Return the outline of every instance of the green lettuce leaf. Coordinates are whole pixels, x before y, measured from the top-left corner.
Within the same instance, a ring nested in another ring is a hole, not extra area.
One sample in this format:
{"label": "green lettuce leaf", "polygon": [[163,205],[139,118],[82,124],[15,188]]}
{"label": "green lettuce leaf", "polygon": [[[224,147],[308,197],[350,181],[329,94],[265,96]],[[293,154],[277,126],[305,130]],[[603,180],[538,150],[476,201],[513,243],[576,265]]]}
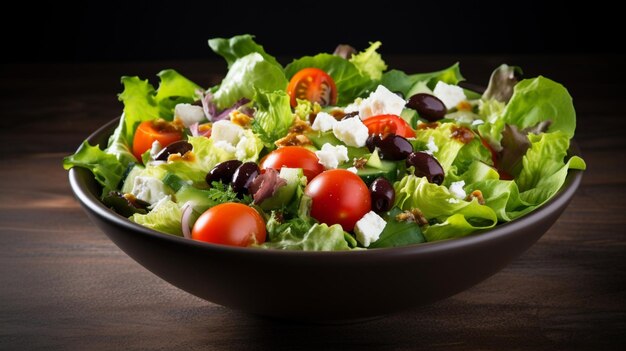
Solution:
{"label": "green lettuce leaf", "polygon": [[464,236],[476,230],[492,228],[497,222],[496,213],[488,206],[480,205],[476,199],[469,201],[455,199],[446,187],[430,183],[423,177],[417,177],[413,175],[409,175],[393,185],[396,195],[395,206],[403,210],[419,209],[429,221],[434,220],[435,224],[431,225],[422,232],[427,241],[432,241]]}
{"label": "green lettuce leaf", "polygon": [[270,149],[274,148],[274,142],[285,135],[295,119],[295,117],[291,110],[289,95],[283,89],[269,93],[258,91],[255,97],[257,104],[257,111],[254,119],[252,123],[252,130],[259,135],[267,147]]}
{"label": "green lettuce leaf", "polygon": [[453,167],[456,167],[458,173],[465,173],[472,164],[476,162],[479,162],[486,165],[493,165],[492,156],[491,152],[482,143],[479,137],[474,137],[470,142],[462,146],[452,164]]}
{"label": "green lettuce leaf", "polygon": [[267,223],[267,228],[270,241],[259,246],[263,248],[268,248],[292,250],[315,251],[328,251],[349,250],[350,247],[345,237],[345,233],[340,225],[336,224],[331,226],[317,223],[311,225],[308,221],[300,218],[293,219],[284,223],[280,223],[276,220],[276,216],[273,212]]}
{"label": "green lettuce leaf", "polygon": [[266,53],[263,47],[254,41],[254,36],[247,34],[239,35],[226,39],[227,38],[218,38],[210,39],[208,43],[211,49],[226,60],[229,68],[233,65],[235,61],[251,53],[259,53],[266,61],[280,67],[280,65],[274,57]]}
{"label": "green lettuce leaf", "polygon": [[523,215],[535,209],[538,206],[532,206],[521,199],[517,185],[514,181],[494,179],[486,179],[466,186],[471,190],[468,191],[480,190],[485,201],[485,205],[493,209],[500,221],[510,221]]}
{"label": "green lettuce leaf", "polygon": [[175,106],[180,103],[191,103],[198,99],[197,95],[197,91],[202,89],[200,86],[185,77],[176,71],[171,69],[161,71],[157,74],[160,79],[160,84],[158,89],[156,92],[155,100],[159,106],[159,117],[169,120],[173,120],[174,110]]}
{"label": "green lettuce leaf", "polygon": [[538,135],[532,134],[527,135],[532,145],[522,160],[523,167],[519,175],[515,180],[519,188],[521,199],[533,205],[541,205],[556,193],[564,183],[568,169],[576,169],[583,170],[587,167],[584,162],[580,157],[576,156],[571,157],[566,163],[565,160],[569,146],[569,135],[564,132],[558,131],[550,133],[543,133]]}
{"label": "green lettuce leaf", "polygon": [[417,133],[415,142],[417,149],[422,150],[427,149],[426,145],[432,136],[434,144],[438,147],[438,151],[433,152],[433,156],[435,156],[443,168],[446,175],[450,170],[452,165],[460,151],[464,147],[464,143],[456,139],[451,137],[452,132],[452,128],[456,126],[454,123],[442,123],[436,128],[429,128],[421,130]]}
{"label": "green lettuce leaf", "polygon": [[406,97],[408,97],[410,91],[421,82],[426,82],[426,84],[429,89],[433,89],[438,81],[442,81],[449,84],[457,84],[464,79],[460,72],[459,64],[455,62],[455,64],[445,69],[438,71],[426,73],[421,73],[409,75],[399,70],[391,70],[383,74],[380,84],[383,85],[393,92],[400,92]]}
{"label": "green lettuce leaf", "polygon": [[336,85],[338,92],[338,105],[346,105],[354,101],[354,99],[363,95],[369,90],[375,87],[376,83],[366,74],[362,74],[355,64],[343,58],[329,54],[319,54],[315,56],[306,56],[293,61],[285,67],[285,73],[288,79],[289,79],[299,71],[305,68],[315,67],[324,71],[332,77]]}
{"label": "green lettuce leaf", "polygon": [[249,54],[234,61],[227,74],[214,94],[214,100],[217,105],[218,109],[224,109],[231,106],[236,102],[242,98],[254,99],[255,94],[255,90],[268,91],[285,90],[288,82],[280,66],[264,58],[260,53],[255,52]]}
{"label": "green lettuce leaf", "polygon": [[64,169],[68,170],[73,167],[81,167],[89,169],[93,173],[95,178],[103,187],[103,194],[107,194],[109,191],[117,189],[126,168],[114,155],[106,153],[97,146],[92,146],[85,140],[78,151],[73,155],[65,157],[63,161],[63,165]]}
{"label": "green lettuce leaf", "polygon": [[363,74],[369,76],[373,80],[381,80],[383,73],[387,68],[387,66],[380,55],[376,50],[383,44],[379,41],[370,43],[370,47],[364,51],[352,56],[349,61],[353,63],[359,70]]}
{"label": "green lettuce leaf", "polygon": [[393,208],[392,210],[384,214],[383,217],[387,223],[378,240],[372,243],[369,247],[370,248],[398,247],[421,243],[425,242],[425,239],[418,224],[413,222],[399,221],[396,218],[397,215],[404,212],[397,208]]}
{"label": "green lettuce leaf", "polygon": [[158,202],[152,210],[146,214],[135,214],[129,218],[131,221],[163,233],[170,234],[178,236],[182,236],[182,229],[181,220],[182,214],[180,209],[177,204],[167,197]]}

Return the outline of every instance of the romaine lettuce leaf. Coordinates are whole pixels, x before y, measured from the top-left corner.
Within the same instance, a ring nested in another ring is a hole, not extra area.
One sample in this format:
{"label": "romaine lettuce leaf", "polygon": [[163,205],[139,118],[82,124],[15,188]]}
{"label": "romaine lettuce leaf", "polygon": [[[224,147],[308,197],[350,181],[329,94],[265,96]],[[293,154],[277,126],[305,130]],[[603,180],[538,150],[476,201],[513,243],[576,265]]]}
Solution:
{"label": "romaine lettuce leaf", "polygon": [[267,148],[274,149],[274,142],[285,135],[295,119],[295,117],[291,110],[289,94],[282,90],[279,90],[269,93],[258,91],[255,97],[257,104],[257,111],[254,119],[252,123],[252,130],[260,136]]}
{"label": "romaine lettuce leaf", "polygon": [[255,52],[247,55],[234,61],[227,74],[213,95],[217,108],[222,110],[229,107],[242,98],[254,99],[255,94],[255,90],[268,91],[285,90],[288,82],[280,66],[264,58],[260,53]]}
{"label": "romaine lettuce leaf", "polygon": [[366,50],[352,56],[349,60],[351,62],[358,68],[361,73],[367,75],[373,80],[381,80],[383,73],[387,68],[387,66],[380,55],[376,50],[383,44],[379,41],[376,42],[370,43],[370,47],[366,49]]}
{"label": "romaine lettuce leaf", "polygon": [[254,41],[254,36],[247,34],[239,35],[226,39],[227,38],[218,38],[210,39],[208,43],[211,49],[226,60],[229,68],[233,65],[236,60],[252,53],[259,53],[267,61],[275,65],[280,66],[274,57],[266,53],[263,47]]}
{"label": "romaine lettuce leaf", "polygon": [[324,71],[332,77],[336,85],[338,92],[338,105],[346,105],[354,101],[354,99],[363,95],[369,90],[375,87],[376,83],[366,74],[362,74],[355,64],[343,58],[329,54],[319,54],[315,56],[305,56],[292,62],[285,67],[285,74],[289,80],[292,76],[302,69],[313,67],[318,68]]}
{"label": "romaine lettuce leaf", "polygon": [[182,214],[180,209],[176,203],[171,200],[168,196],[156,203],[154,208],[146,214],[135,214],[129,218],[131,221],[163,233],[170,234],[178,236],[182,236],[182,229],[181,220]]}

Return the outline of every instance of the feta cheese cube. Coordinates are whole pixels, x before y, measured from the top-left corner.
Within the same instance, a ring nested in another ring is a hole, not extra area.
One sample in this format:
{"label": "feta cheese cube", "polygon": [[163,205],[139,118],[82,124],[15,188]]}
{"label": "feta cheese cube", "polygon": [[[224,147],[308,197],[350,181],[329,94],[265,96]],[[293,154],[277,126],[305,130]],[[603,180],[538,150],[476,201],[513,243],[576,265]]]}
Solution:
{"label": "feta cheese cube", "polygon": [[352,117],[339,121],[334,125],[333,130],[333,134],[340,140],[344,143],[349,146],[357,147],[361,147],[365,146],[366,141],[369,135],[368,129],[363,123],[360,118],[356,117]]}
{"label": "feta cheese cube", "polygon": [[236,148],[236,147],[226,141],[220,140],[215,142],[214,141],[214,146],[219,148],[229,153],[235,153],[237,149]]}
{"label": "feta cheese cube", "polygon": [[340,163],[348,161],[347,147],[340,145],[335,146],[329,143],[325,143],[320,150],[315,152],[315,153],[319,160],[319,163],[323,165],[327,169],[336,169]]}
{"label": "feta cheese cube", "polygon": [[319,112],[316,116],[314,121],[311,127],[314,130],[324,132],[331,130],[336,125],[338,121],[331,115],[325,112]]}
{"label": "feta cheese cube", "polygon": [[228,120],[220,120],[222,121],[215,122],[212,127],[211,138],[216,142],[223,141],[229,144],[234,147],[239,141],[245,130],[240,126]]}
{"label": "feta cheese cube", "polygon": [[356,167],[350,167],[348,168],[347,169],[347,170],[355,174],[357,174],[358,170]]}
{"label": "feta cheese cube", "polygon": [[465,185],[465,181],[461,180],[461,181],[454,182],[450,184],[449,189],[450,192],[455,198],[460,199],[465,199],[467,195],[463,188]]}
{"label": "feta cheese cube", "polygon": [[188,127],[193,124],[197,122],[201,122],[205,120],[205,116],[203,108],[199,106],[198,106],[185,103],[181,104],[176,104],[174,112],[176,117],[180,119],[186,127]]}
{"label": "feta cheese cube", "polygon": [[152,204],[158,203],[157,202],[168,195],[164,183],[160,180],[154,177],[138,176],[134,179],[133,187],[130,193],[138,199]]}
{"label": "feta cheese cube", "polygon": [[435,144],[433,136],[430,136],[426,145],[427,149],[425,152],[431,155],[433,155],[434,152],[438,152],[439,150],[437,145]]}
{"label": "feta cheese cube", "polygon": [[366,214],[358,221],[356,222],[354,231],[356,235],[357,240],[365,247],[369,247],[371,243],[372,243],[378,240],[380,236],[386,225],[386,221],[372,210]]}
{"label": "feta cheese cube", "polygon": [[449,84],[439,81],[436,85],[433,91],[433,94],[442,101],[448,110],[449,110],[455,107],[461,102],[466,100],[466,97],[462,88],[458,86]]}
{"label": "feta cheese cube", "polygon": [[392,92],[382,85],[379,85],[376,90],[369,95],[368,98],[362,100],[358,105],[359,116],[364,120],[370,117],[382,114],[389,114],[400,115],[406,103],[404,99]]}

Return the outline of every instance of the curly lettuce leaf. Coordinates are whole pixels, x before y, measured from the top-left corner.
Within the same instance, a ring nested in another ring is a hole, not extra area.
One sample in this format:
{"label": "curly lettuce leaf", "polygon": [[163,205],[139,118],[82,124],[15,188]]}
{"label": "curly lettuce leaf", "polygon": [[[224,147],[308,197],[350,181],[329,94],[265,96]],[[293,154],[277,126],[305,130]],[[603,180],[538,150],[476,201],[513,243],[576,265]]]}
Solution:
{"label": "curly lettuce leaf", "polygon": [[146,214],[135,214],[129,218],[131,221],[149,228],[168,234],[179,236],[183,236],[182,231],[181,219],[182,215],[181,211],[178,205],[168,196],[159,201],[151,211]]}
{"label": "curly lettuce leaf", "polygon": [[336,85],[338,93],[337,105],[346,105],[354,101],[354,99],[363,95],[368,91],[372,89],[376,84],[367,74],[363,74],[355,64],[341,57],[323,53],[313,56],[305,56],[292,62],[285,67],[285,73],[288,79],[289,79],[299,71],[303,69],[312,67],[321,69],[332,77]]}
{"label": "curly lettuce leaf", "polygon": [[295,117],[291,110],[290,99],[289,95],[285,91],[280,90],[267,93],[258,90],[255,98],[257,105],[257,111],[254,119],[252,123],[252,130],[259,135],[267,147],[271,149],[274,147],[274,142],[285,135],[294,121]]}
{"label": "curly lettuce leaf", "polygon": [[406,98],[407,96],[414,86],[425,83],[429,89],[433,89],[438,81],[442,81],[449,84],[457,84],[464,79],[460,72],[459,62],[443,70],[432,72],[408,75],[402,71],[398,70],[391,70],[383,74],[380,84],[383,85],[393,92],[401,92]]}
{"label": "curly lettuce leaf", "polygon": [[259,53],[266,61],[275,65],[280,66],[274,57],[266,53],[263,47],[254,41],[254,36],[248,34],[232,36],[231,38],[214,38],[209,40],[208,43],[211,49],[217,54],[223,57],[227,62],[229,69],[235,62],[235,61],[251,53]]}
{"label": "curly lettuce leaf", "polygon": [[331,226],[317,223],[312,224],[308,221],[301,218],[296,218],[283,223],[278,222],[274,212],[267,223],[268,236],[270,240],[259,246],[265,248],[311,251],[327,251],[350,250],[350,246],[346,240],[345,233],[340,225],[336,224]]}
{"label": "curly lettuce leaf", "polygon": [[416,135],[416,142],[418,149],[425,150],[428,143],[431,137],[438,150],[433,152],[433,156],[437,159],[447,175],[450,170],[452,165],[460,151],[464,147],[464,143],[456,139],[451,137],[452,132],[452,128],[456,126],[454,123],[442,123],[436,128],[420,129]]}
{"label": "curly lettuce leaf", "polygon": [[92,146],[85,140],[78,151],[73,155],[65,157],[63,161],[63,166],[67,171],[73,167],[81,167],[89,169],[93,173],[95,178],[103,187],[103,194],[106,194],[110,191],[117,189],[126,168],[114,155],[106,153],[97,146]]}
{"label": "curly lettuce leaf", "polygon": [[280,66],[264,58],[260,53],[255,52],[249,54],[234,61],[227,74],[213,95],[217,108],[222,110],[229,107],[242,98],[254,99],[255,94],[255,90],[268,91],[285,90],[288,82]]}
{"label": "curly lettuce leaf", "polygon": [[197,95],[197,91],[202,89],[201,87],[176,71],[171,69],[160,71],[157,75],[160,79],[160,85],[156,92],[155,100],[159,106],[159,117],[169,120],[173,119],[175,105],[182,103],[191,103],[198,99]]}
{"label": "curly lettuce leaf", "polygon": [[380,80],[387,67],[381,56],[377,51],[382,44],[379,40],[370,44],[370,47],[363,51],[352,56],[349,60],[351,62],[358,68],[361,73],[368,76],[373,80]]}
{"label": "curly lettuce leaf", "polygon": [[521,199],[518,187],[515,181],[494,179],[484,179],[484,180],[476,182],[467,186],[470,191],[480,190],[485,201],[485,205],[488,206],[494,210],[499,220],[505,222],[510,221],[523,215],[535,209],[538,206],[533,206]]}

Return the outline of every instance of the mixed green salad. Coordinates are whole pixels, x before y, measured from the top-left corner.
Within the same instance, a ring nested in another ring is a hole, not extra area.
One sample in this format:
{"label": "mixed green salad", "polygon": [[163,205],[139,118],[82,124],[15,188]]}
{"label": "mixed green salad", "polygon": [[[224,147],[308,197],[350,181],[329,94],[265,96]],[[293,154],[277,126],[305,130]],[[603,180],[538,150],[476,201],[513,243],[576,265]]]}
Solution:
{"label": "mixed green salad", "polygon": [[521,68],[503,65],[495,69],[485,92],[481,94],[458,86],[463,80],[458,64],[435,72],[411,74],[388,68],[378,51],[381,43],[377,41],[361,52],[342,44],[334,52],[301,57],[283,66],[248,34],[225,39],[209,39],[210,48],[225,59],[229,69],[221,84],[205,89],[172,69],[160,72],[158,89],[138,77],[122,76],[124,111],[106,146],[90,145],[86,140],[74,155],[64,158],[64,168],[81,167],[89,169],[102,187],[101,202],[129,220],[161,232],[218,244],[294,250],[344,250],[403,246],[466,236],[517,219],[547,202],[562,187],[569,169],[586,169],[581,157],[567,155],[571,139],[574,135],[576,119],[571,97],[563,86],[545,77],[521,79]]}

